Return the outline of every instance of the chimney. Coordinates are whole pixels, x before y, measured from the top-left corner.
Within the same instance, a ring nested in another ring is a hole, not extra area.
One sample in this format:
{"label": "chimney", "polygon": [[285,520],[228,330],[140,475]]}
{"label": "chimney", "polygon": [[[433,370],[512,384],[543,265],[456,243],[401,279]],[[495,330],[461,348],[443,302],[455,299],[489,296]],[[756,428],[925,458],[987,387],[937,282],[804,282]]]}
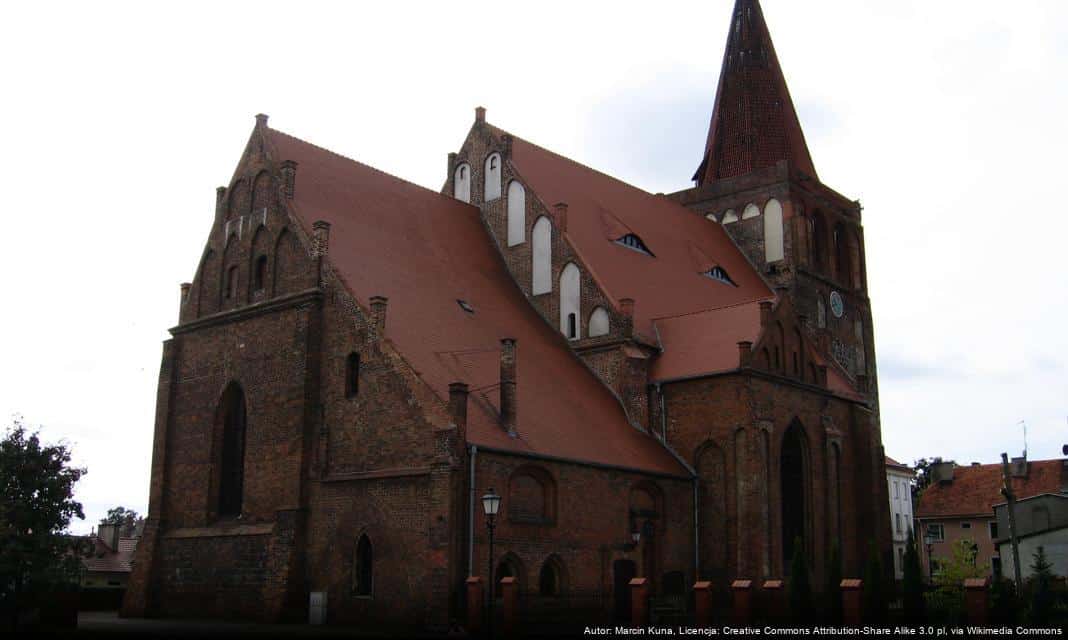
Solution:
{"label": "chimney", "polygon": [[182,306],[187,302],[189,298],[189,294],[191,287],[191,283],[185,282],[180,284],[180,290],[181,294],[180,299]]}
{"label": "chimney", "polygon": [[388,298],[378,295],[370,297],[371,317],[371,323],[375,333],[378,337],[384,335]]}
{"label": "chimney", "polygon": [[629,338],[633,336],[635,301],[630,298],[622,298],[619,302],[622,319],[622,334],[625,338]]}
{"label": "chimney", "polygon": [[956,465],[953,461],[944,461],[935,463],[930,466],[931,481],[941,483],[951,483],[954,478],[954,469]]}
{"label": "chimney", "polygon": [[266,128],[268,121],[268,115],[260,113],[255,116],[256,120],[256,124],[257,128]]}
{"label": "chimney", "polygon": [[972,467],[977,467],[981,466],[981,463],[976,461],[974,461],[970,463],[971,468]]}
{"label": "chimney", "polygon": [[1011,459],[1010,468],[1010,475],[1014,478],[1025,478],[1028,476],[1029,468],[1029,464],[1025,455],[1021,457],[1015,457]]}
{"label": "chimney", "polygon": [[517,395],[516,390],[516,340],[512,338],[503,338],[501,342],[500,367],[500,410],[502,426],[513,438],[516,434]]}
{"label": "chimney", "polygon": [[760,319],[761,327],[765,327],[770,323],[772,312],[773,302],[764,300],[759,303],[760,313]]}
{"label": "chimney", "polygon": [[469,391],[468,384],[461,382],[454,382],[449,384],[449,412],[456,426],[461,434],[465,433],[467,421],[467,407]]}
{"label": "chimney", "polygon": [[750,341],[741,341],[737,343],[739,350],[739,368],[749,367],[751,364],[752,348],[753,343]]}
{"label": "chimney", "polygon": [[312,252],[314,257],[325,256],[328,254],[329,245],[330,223],[323,220],[316,220],[313,224]]}
{"label": "chimney", "polygon": [[115,524],[110,524],[102,521],[98,527],[97,536],[101,542],[113,551],[117,550],[118,537],[119,531],[119,525]]}
{"label": "chimney", "polygon": [[289,200],[293,199],[295,187],[295,177],[297,166],[297,162],[292,160],[286,160],[281,163],[281,170],[283,185],[283,190],[285,198]]}
{"label": "chimney", "polygon": [[553,205],[553,215],[555,222],[558,231],[562,233],[567,231],[567,222],[568,204],[565,202],[558,202]]}
{"label": "chimney", "polygon": [[486,108],[479,106],[475,108],[475,119],[476,123],[484,123],[486,114]]}

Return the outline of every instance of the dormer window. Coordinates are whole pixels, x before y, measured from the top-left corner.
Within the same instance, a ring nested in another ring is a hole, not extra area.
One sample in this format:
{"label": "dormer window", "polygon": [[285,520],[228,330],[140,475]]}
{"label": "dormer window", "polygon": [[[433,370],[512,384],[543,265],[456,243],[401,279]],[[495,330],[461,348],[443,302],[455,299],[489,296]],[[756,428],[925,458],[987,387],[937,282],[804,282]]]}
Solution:
{"label": "dormer window", "polygon": [[731,279],[725,270],[721,267],[717,265],[707,271],[702,273],[702,275],[727,285],[734,286],[738,286]]}
{"label": "dormer window", "polygon": [[461,299],[457,299],[457,303],[463,311],[469,314],[473,314],[476,310],[465,300]]}
{"label": "dormer window", "polygon": [[627,234],[614,241],[618,244],[642,253],[650,256],[654,256],[638,236],[634,234]]}

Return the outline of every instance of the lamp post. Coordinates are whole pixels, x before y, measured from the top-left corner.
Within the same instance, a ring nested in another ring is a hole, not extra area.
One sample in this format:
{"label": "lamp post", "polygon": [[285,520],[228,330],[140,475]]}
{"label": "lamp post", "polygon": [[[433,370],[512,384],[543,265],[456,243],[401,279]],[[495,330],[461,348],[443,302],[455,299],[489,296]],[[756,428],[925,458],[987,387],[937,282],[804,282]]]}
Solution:
{"label": "lamp post", "polygon": [[495,519],[499,511],[501,496],[496,493],[493,488],[489,488],[488,492],[482,496],[482,501],[489,538],[489,550],[488,573],[489,579],[488,590],[489,598],[487,631],[489,639],[493,637],[495,589],[494,578],[494,539]]}
{"label": "lamp post", "polygon": [[924,540],[928,557],[929,579],[929,583],[933,583],[933,565],[932,556],[933,544],[935,540],[932,534],[929,531],[925,533]]}

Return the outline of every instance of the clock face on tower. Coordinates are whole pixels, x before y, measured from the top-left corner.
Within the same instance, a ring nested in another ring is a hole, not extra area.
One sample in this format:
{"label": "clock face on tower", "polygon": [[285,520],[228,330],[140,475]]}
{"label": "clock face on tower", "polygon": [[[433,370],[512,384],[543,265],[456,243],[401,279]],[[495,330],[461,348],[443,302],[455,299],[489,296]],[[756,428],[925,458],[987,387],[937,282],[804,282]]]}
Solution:
{"label": "clock face on tower", "polygon": [[844,303],[842,298],[838,291],[832,291],[829,296],[829,305],[833,315],[837,318],[841,318],[844,313]]}

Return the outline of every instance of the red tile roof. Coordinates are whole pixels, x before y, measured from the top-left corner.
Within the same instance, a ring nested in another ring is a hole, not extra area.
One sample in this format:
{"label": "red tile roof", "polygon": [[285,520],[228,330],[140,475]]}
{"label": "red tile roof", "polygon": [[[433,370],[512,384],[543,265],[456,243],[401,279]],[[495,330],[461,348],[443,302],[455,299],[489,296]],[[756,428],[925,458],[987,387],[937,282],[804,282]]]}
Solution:
{"label": "red tile roof", "polygon": [[889,456],[885,456],[885,465],[891,467],[896,467],[905,470],[911,471],[911,468],[907,465],[899,462]]}
{"label": "red tile roof", "polygon": [[[621,298],[635,299],[635,331],[653,341],[659,340],[665,351],[654,373],[657,378],[672,378],[696,372],[711,372],[737,367],[737,341],[753,339],[760,325],[756,302],[775,297],[724,230],[668,198],[649,193],[512,135],[512,162],[525,182],[548,208],[560,201],[568,204],[566,236],[594,279],[617,306]],[[627,232],[636,234],[655,257],[633,251],[612,242]],[[737,286],[726,285],[701,274],[716,265],[722,267]],[[506,132],[493,128],[499,136]]]}
{"label": "red tile roof", "polygon": [[[931,484],[920,495],[915,513],[917,518],[950,517],[961,517],[975,515],[993,516],[993,505],[1004,502],[1004,498],[1000,492],[1002,484],[1002,464],[987,464],[985,465],[955,467],[952,482]],[[1012,478],[1012,484],[1017,500],[1045,493],[1059,493],[1061,488],[1061,476],[1062,460],[1030,461],[1027,478]]]}
{"label": "red tile roof", "polygon": [[[471,387],[468,440],[478,445],[685,476],[685,470],[659,442],[629,425],[620,403],[571,350],[563,337],[539,316],[512,279],[481,222],[477,208],[423,188],[285,134],[266,129],[273,155],[279,160],[295,160],[298,165],[293,207],[307,232],[316,219],[331,223],[330,260],[349,290],[366,308],[372,295],[389,297],[385,334],[443,403],[448,397],[449,382],[464,381]],[[517,338],[518,439],[507,436],[497,419],[500,339]],[[456,301],[465,300],[475,312],[465,312]],[[639,259],[641,255],[619,248]]]}
{"label": "red tile roof", "polygon": [[129,538],[123,537],[119,538],[116,550],[112,550],[99,539],[93,537],[93,553],[82,560],[85,569],[90,572],[115,573],[129,573],[132,569],[132,562],[139,538]]}
{"label": "red tile roof", "polygon": [[796,169],[816,178],[815,170],[758,0],[736,0],[703,160],[694,177],[700,185],[720,179],[738,176],[772,165],[781,160],[789,160]]}

